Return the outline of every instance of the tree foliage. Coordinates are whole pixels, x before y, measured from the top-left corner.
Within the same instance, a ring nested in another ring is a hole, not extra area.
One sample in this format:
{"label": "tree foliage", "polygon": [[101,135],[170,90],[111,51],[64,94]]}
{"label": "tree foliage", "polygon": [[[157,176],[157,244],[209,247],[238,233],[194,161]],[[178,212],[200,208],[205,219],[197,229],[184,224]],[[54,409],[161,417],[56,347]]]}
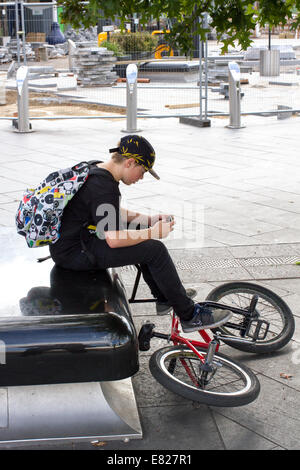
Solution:
{"label": "tree foliage", "polygon": [[69,23],[76,28],[83,26],[87,27],[92,25],[96,25],[102,11],[102,18],[120,18],[123,23],[135,13],[139,14],[140,24],[146,24],[152,19],[158,19],[163,15],[172,20],[172,29],[168,38],[173,46],[188,54],[192,48],[193,34],[199,33],[203,40],[208,30],[203,21],[205,13],[209,14],[211,28],[215,28],[217,33],[217,39],[224,43],[223,51],[236,42],[244,49],[249,46],[251,42],[250,36],[257,22],[262,26],[268,25],[271,27],[286,23],[292,19],[292,28],[297,28],[300,22],[300,0],[261,0],[257,2],[246,0],[109,0],[91,0],[87,3],[76,0],[58,0],[58,4],[64,7],[62,17],[65,23]]}

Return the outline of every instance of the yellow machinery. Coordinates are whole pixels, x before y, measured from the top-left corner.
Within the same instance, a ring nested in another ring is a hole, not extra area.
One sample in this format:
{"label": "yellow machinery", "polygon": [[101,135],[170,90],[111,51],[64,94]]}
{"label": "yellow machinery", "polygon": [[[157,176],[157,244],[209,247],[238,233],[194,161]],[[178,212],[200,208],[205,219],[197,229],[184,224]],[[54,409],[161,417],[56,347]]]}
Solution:
{"label": "yellow machinery", "polygon": [[[169,29],[164,32],[163,30],[155,30],[150,34],[155,35],[159,35],[159,42],[155,50],[155,51],[154,55],[155,59],[160,59],[165,56],[174,56],[174,52],[172,48],[168,45],[165,39],[165,34],[171,33]],[[100,47],[103,42],[107,41],[108,36],[108,32],[102,32],[98,34],[98,47]],[[120,30],[116,30],[114,31],[109,33],[109,34],[113,34],[116,32],[120,32]]]}
{"label": "yellow machinery", "polygon": [[102,32],[98,34],[98,47],[100,47],[101,43],[107,40],[107,32]]}
{"label": "yellow machinery", "polygon": [[152,35],[159,35],[159,43],[155,50],[155,59],[160,59],[164,56],[174,56],[174,53],[172,49],[167,43],[165,39],[165,34],[171,33],[170,32],[170,30],[166,30],[165,32],[161,30],[154,30],[153,32],[152,30]]}
{"label": "yellow machinery", "polygon": [[[107,41],[108,37],[108,33],[106,32],[102,32],[98,34],[98,47],[100,47],[101,43]],[[110,31],[109,34],[111,35],[115,33],[120,33],[121,30],[119,29],[115,29],[114,31]]]}

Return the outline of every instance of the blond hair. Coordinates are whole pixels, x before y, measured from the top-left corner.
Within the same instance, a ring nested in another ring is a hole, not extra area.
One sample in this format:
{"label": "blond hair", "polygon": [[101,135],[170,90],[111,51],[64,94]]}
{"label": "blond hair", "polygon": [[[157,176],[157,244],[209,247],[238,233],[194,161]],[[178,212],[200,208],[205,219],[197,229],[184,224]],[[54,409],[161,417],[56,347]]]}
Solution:
{"label": "blond hair", "polygon": [[[115,152],[111,155],[111,159],[117,164],[121,164],[124,160],[126,157],[123,155],[117,152]],[[119,141],[117,145],[119,148],[121,143],[121,142]],[[135,163],[138,164],[138,162]]]}
{"label": "blond hair", "polygon": [[[120,153],[116,152],[114,152],[111,156],[111,158],[114,162],[118,164],[122,163],[122,162],[124,159]],[[119,141],[117,145],[119,148],[121,143],[121,142]]]}

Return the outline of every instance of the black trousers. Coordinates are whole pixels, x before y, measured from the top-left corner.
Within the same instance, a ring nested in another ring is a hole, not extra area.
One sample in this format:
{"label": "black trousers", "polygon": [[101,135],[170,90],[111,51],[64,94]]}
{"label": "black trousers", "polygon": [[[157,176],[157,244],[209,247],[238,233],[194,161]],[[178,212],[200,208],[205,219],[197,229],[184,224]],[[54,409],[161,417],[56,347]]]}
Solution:
{"label": "black trousers", "polygon": [[187,296],[172,259],[165,245],[159,240],[147,240],[131,247],[115,248],[110,248],[106,242],[100,241],[95,237],[85,243],[85,248],[92,257],[87,255],[85,251],[81,250],[69,257],[62,262],[53,258],[56,263],[64,268],[76,270],[88,270],[98,268],[102,269],[119,267],[139,264],[145,281],[148,285],[151,291],[152,295],[160,301],[168,301],[172,306],[179,317],[184,320],[191,318],[194,308],[194,302]]}

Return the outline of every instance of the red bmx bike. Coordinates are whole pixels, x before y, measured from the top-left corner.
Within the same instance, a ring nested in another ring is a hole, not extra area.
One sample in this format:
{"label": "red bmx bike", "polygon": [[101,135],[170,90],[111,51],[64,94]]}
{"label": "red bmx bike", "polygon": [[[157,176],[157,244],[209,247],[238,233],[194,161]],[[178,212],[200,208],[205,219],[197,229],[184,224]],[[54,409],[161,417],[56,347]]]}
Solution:
{"label": "red bmx bike", "polygon": [[[262,286],[246,282],[230,282],[213,289],[202,304],[230,310],[233,314],[229,321],[220,327],[210,331],[201,330],[191,335],[200,334],[200,340],[183,336],[180,332],[180,321],[173,311],[171,315],[171,330],[169,334],[155,332],[155,324],[146,322],[139,331],[139,347],[142,352],[150,349],[150,341],[153,337],[164,339],[173,344],[155,351],[150,358],[149,367],[152,374],[159,383],[171,391],[188,399],[209,405],[227,407],[232,407],[245,405],[255,400],[260,392],[260,384],[257,377],[249,368],[219,351],[221,341],[239,350],[254,353],[271,353],[285,346],[293,336],[295,326],[293,314],[285,301],[272,291]],[[138,272],[130,303],[154,301],[152,299],[135,299],[141,273],[139,266],[137,266]]]}

